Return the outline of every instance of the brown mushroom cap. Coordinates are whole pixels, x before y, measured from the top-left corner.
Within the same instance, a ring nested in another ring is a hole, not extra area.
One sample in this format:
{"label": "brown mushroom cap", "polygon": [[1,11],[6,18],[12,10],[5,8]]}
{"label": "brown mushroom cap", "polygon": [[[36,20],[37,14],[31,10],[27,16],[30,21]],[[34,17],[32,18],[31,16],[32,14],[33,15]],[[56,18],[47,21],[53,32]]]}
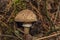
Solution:
{"label": "brown mushroom cap", "polygon": [[16,15],[15,20],[15,21],[20,22],[32,22],[37,21],[37,17],[36,16],[31,10],[26,9],[21,11]]}

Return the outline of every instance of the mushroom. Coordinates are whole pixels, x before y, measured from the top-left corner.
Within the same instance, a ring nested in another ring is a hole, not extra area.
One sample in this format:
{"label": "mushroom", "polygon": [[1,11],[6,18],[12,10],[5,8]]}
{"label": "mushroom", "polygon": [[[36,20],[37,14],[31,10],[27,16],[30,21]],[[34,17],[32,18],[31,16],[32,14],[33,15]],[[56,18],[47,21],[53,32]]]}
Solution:
{"label": "mushroom", "polygon": [[17,22],[23,22],[23,25],[22,25],[24,28],[24,32],[25,34],[29,34],[30,27],[32,26],[32,22],[33,22],[37,21],[37,17],[31,10],[27,9],[21,11],[16,15],[15,20]]}

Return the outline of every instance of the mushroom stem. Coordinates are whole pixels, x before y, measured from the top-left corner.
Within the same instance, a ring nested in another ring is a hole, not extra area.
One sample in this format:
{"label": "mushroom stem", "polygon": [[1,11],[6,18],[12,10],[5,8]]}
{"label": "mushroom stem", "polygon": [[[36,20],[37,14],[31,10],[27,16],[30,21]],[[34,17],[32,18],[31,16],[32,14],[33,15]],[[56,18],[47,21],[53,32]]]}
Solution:
{"label": "mushroom stem", "polygon": [[24,33],[27,34],[29,34],[30,26],[31,28],[32,24],[23,24],[24,29]]}
{"label": "mushroom stem", "polygon": [[26,34],[30,34],[29,33],[30,28],[26,27],[24,29],[24,33]]}

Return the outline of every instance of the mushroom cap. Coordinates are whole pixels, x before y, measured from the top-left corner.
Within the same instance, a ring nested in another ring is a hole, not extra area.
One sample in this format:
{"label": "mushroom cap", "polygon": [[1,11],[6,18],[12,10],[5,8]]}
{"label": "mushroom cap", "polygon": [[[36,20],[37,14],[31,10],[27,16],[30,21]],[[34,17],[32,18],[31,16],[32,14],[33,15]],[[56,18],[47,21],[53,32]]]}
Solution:
{"label": "mushroom cap", "polygon": [[26,9],[21,11],[16,15],[15,20],[15,21],[20,22],[26,22],[24,23],[28,22],[32,22],[37,21],[37,17],[36,16],[31,10]]}

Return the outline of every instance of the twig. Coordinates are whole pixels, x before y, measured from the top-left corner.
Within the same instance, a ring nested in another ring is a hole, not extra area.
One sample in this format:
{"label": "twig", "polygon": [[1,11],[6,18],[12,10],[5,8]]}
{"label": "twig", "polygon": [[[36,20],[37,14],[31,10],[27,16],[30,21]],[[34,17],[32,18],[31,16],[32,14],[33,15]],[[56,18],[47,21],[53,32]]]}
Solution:
{"label": "twig", "polygon": [[55,24],[59,13],[59,9],[60,7],[58,5],[57,10],[55,17],[54,24]]}
{"label": "twig", "polygon": [[[9,5],[8,3],[5,9],[6,10],[4,11],[9,11],[10,7],[11,9],[12,1],[10,0]],[[6,12],[5,13],[6,16]]]}
{"label": "twig", "polygon": [[33,9],[37,11],[36,15],[40,18],[38,19],[42,19],[42,16],[38,9],[35,7],[33,5],[30,1],[29,3]]}
{"label": "twig", "polygon": [[[11,18],[12,17],[14,17],[14,13],[16,9],[16,6],[14,2],[13,4],[15,5],[13,7],[14,9],[11,14],[7,21],[8,23]],[[13,1],[15,0],[11,0]]]}
{"label": "twig", "polygon": [[59,33],[56,33],[52,35],[40,38],[39,38],[35,40],[40,40],[48,38],[55,37],[59,35],[60,35],[60,31]]}
{"label": "twig", "polygon": [[11,18],[11,17],[15,16],[13,15],[14,13],[14,9],[10,16],[7,20],[8,23],[9,21]]}
{"label": "twig", "polygon": [[20,39],[22,40],[22,36],[21,38],[19,34],[16,34],[16,28],[17,30],[16,25],[14,21],[14,31],[13,31],[16,36]]}
{"label": "twig", "polygon": [[9,37],[18,38],[12,35],[7,35],[1,34],[0,37]]}
{"label": "twig", "polygon": [[20,29],[18,27],[17,30],[23,33],[25,32]]}
{"label": "twig", "polygon": [[37,0],[38,8],[39,12],[40,10],[40,4],[41,0]]}
{"label": "twig", "polygon": [[3,25],[4,23],[4,27],[5,25],[8,29],[9,26],[5,23],[1,21],[0,21]]}

